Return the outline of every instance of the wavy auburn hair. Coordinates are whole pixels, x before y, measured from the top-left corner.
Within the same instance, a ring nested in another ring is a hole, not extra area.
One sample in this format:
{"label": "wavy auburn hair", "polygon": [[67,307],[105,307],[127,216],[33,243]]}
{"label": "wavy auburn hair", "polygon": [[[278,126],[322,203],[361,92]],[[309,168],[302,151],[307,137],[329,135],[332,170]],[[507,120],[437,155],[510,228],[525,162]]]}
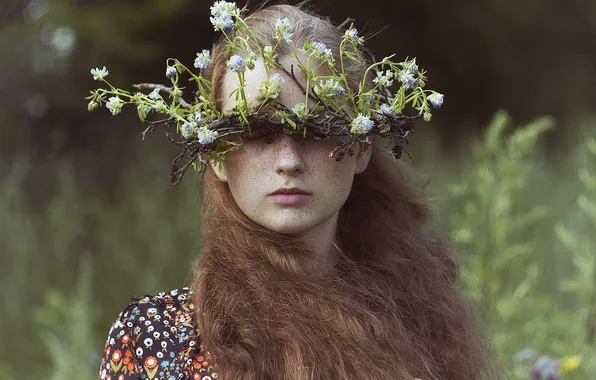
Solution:
{"label": "wavy auburn hair", "polygon": [[[482,336],[477,329],[472,310],[462,295],[457,267],[450,252],[426,227],[429,211],[422,193],[410,185],[403,167],[395,162],[379,141],[374,141],[371,160],[366,170],[355,177],[350,194],[339,215],[334,256],[338,261],[323,275],[313,275],[313,255],[296,237],[276,233],[254,223],[237,206],[226,183],[218,181],[211,167],[204,174],[202,197],[204,246],[202,254],[195,266],[192,289],[202,341],[214,357],[221,380],[343,380],[347,379],[404,380],[482,380],[498,378],[496,367]],[[322,41],[337,55],[343,33],[330,23],[296,6],[272,5],[252,13],[246,20],[262,45],[275,46],[274,25],[277,18],[289,18],[295,26],[295,44],[300,47],[304,40]],[[227,58],[223,41],[213,47],[213,66],[210,74],[217,95],[221,90]],[[349,62],[348,74],[354,85],[367,65],[364,57],[361,63]],[[278,54],[282,57],[290,51],[282,46]]]}

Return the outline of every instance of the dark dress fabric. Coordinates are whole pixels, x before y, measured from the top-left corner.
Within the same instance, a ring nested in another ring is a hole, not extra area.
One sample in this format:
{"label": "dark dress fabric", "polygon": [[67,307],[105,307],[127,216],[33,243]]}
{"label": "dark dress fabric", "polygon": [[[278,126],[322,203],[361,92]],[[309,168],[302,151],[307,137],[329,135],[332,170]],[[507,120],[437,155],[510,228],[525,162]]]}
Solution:
{"label": "dark dress fabric", "polygon": [[191,379],[196,380],[207,380],[218,379],[210,353],[206,350],[200,339],[200,332],[196,325],[194,314],[194,306],[191,301],[192,292],[187,288],[184,288],[139,298],[133,297],[130,303],[119,315],[110,330],[99,372],[99,379],[104,380],[162,379],[171,380]]}

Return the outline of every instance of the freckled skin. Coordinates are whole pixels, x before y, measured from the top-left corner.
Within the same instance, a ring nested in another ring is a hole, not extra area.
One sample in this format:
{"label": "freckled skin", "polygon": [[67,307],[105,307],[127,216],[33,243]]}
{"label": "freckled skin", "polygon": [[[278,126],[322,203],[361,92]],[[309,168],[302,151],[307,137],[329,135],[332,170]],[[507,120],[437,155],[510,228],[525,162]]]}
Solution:
{"label": "freckled skin", "polygon": [[[361,144],[354,146],[355,156],[346,155],[340,163],[327,157],[336,145],[336,138],[323,141],[281,134],[270,145],[259,139],[244,141],[240,149],[229,153],[223,163],[221,171],[213,167],[220,181],[227,182],[233,197],[240,208],[251,220],[264,227],[280,233],[311,237],[318,241],[328,240],[334,235],[339,211],[349,195],[355,174],[362,172],[366,167],[370,158],[371,144]],[[300,205],[281,205],[273,203],[268,194],[279,188],[290,188],[297,187],[313,194]],[[291,109],[296,103],[305,101],[305,95],[292,79],[281,71],[277,71],[284,77],[285,81],[278,100]],[[251,100],[258,96],[258,82],[268,79],[263,64],[258,61],[255,69],[246,71],[245,76],[247,83],[246,90]],[[224,78],[223,91],[223,111],[231,109],[236,103],[235,96],[228,96],[238,86],[237,75],[229,71]],[[291,63],[297,64],[294,58],[289,58],[285,65],[288,70]]]}

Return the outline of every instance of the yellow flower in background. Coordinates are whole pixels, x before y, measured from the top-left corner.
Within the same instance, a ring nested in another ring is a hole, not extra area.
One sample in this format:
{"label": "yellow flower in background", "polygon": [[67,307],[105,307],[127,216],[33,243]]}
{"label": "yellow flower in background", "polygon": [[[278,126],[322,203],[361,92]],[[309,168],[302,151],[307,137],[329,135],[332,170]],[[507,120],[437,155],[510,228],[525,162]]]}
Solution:
{"label": "yellow flower in background", "polygon": [[561,359],[558,371],[559,374],[575,371],[579,366],[581,361],[579,356],[575,355],[571,355],[569,356],[565,356],[561,357]]}

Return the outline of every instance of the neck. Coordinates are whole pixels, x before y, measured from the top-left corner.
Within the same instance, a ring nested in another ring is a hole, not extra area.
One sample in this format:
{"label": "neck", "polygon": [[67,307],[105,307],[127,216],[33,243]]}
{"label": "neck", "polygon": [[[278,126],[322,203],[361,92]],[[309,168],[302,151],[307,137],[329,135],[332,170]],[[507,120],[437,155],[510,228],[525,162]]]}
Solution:
{"label": "neck", "polygon": [[314,274],[322,275],[332,270],[337,258],[338,251],[335,236],[336,234],[338,214],[335,215],[323,223],[312,228],[300,236],[301,240],[310,251],[314,253],[313,259],[310,261],[308,269]]}

